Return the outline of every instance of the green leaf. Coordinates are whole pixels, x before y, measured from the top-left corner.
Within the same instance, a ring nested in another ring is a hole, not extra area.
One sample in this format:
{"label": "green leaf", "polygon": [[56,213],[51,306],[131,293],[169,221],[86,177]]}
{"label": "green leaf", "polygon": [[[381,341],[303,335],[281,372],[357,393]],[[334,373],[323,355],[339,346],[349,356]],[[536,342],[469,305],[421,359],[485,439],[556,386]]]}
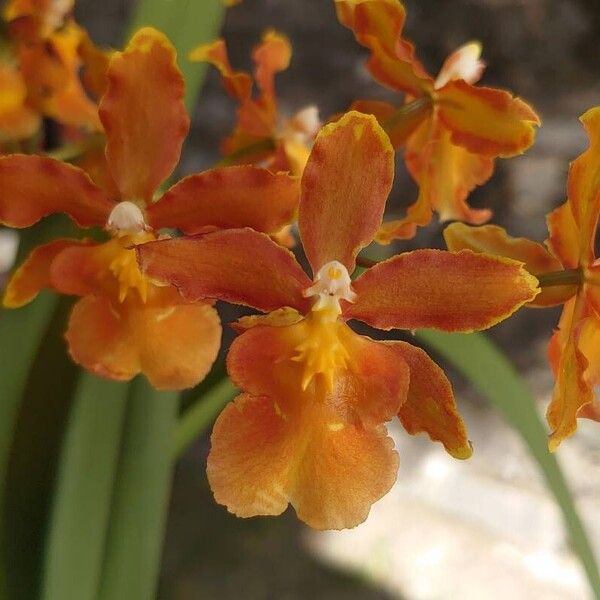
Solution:
{"label": "green leaf", "polygon": [[600,598],[600,579],[596,559],[563,474],[554,456],[548,452],[546,430],[537,413],[534,400],[522,379],[501,351],[483,334],[450,334],[428,330],[417,332],[417,338],[443,356],[463,373],[473,384],[504,416],[511,425],[520,435],[538,464],[547,484],[562,512],[572,547],[582,563],[595,596]]}
{"label": "green leaf", "polygon": [[138,378],[131,384],[113,499],[99,595],[97,600],[152,600],[155,596],[166,519],[173,462],[171,458],[172,438],[178,410],[178,394],[156,392],[144,378]]}
{"label": "green leaf", "polygon": [[96,600],[98,592],[112,498],[127,400],[128,386],[122,383],[99,379],[87,373],[82,373],[69,416],[62,451],[45,557],[44,577],[41,600]]}
{"label": "green leaf", "polygon": [[228,378],[224,378],[212,387],[185,411],[178,421],[174,434],[173,447],[173,459],[179,458],[196,439],[213,423],[217,416],[227,403],[236,395],[238,391]]}
{"label": "green leaf", "polygon": [[75,366],[65,353],[63,333],[69,307],[68,299],[62,299],[58,305],[28,374],[26,384],[22,390],[18,417],[15,422],[6,471],[2,474],[6,484],[3,502],[2,525],[2,541],[3,563],[6,567],[6,580],[10,600],[27,599],[37,597],[43,554],[44,535],[50,510],[58,457],[77,373]]}
{"label": "green leaf", "polygon": [[130,32],[132,33],[142,26],[150,25],[158,28],[166,34],[175,45],[178,51],[178,61],[186,82],[186,105],[190,111],[194,108],[197,96],[205,75],[207,65],[202,63],[193,63],[187,60],[187,53],[199,44],[211,41],[217,37],[222,21],[224,10],[223,0],[140,0],[131,22]]}

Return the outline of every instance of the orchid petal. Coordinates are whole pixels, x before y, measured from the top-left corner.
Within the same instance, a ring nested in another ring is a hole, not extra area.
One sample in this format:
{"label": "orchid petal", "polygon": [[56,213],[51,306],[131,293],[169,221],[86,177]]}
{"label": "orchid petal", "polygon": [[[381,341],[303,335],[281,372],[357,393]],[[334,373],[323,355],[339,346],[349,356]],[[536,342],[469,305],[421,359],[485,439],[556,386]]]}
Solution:
{"label": "orchid petal", "polygon": [[386,330],[394,328],[413,330],[420,328],[433,328],[446,331],[469,332],[488,328],[506,318],[538,294],[537,280],[524,269],[522,263],[505,258],[478,254],[466,250],[456,253],[427,249],[401,254],[380,263],[366,271],[353,282],[353,288],[357,295],[355,303],[344,305],[344,317],[361,320],[374,327]]}
{"label": "orchid petal", "polygon": [[318,135],[302,177],[299,216],[299,227],[304,250],[315,274],[328,261],[336,260],[344,264],[350,273],[354,270],[356,254],[372,241],[381,223],[386,201],[392,184],[394,171],[394,152],[387,136],[373,116],[350,111],[338,121],[325,126]]}

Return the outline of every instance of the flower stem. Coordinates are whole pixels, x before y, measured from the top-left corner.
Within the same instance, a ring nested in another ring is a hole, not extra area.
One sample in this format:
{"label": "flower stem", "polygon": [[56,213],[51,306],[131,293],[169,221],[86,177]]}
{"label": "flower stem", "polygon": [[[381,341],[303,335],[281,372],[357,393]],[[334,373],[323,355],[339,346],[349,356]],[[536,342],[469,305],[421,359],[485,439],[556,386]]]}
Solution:
{"label": "flower stem", "polygon": [[216,166],[220,167],[234,165],[242,158],[263,152],[268,152],[275,149],[275,141],[271,138],[266,138],[243,147],[226,156],[219,161]]}
{"label": "flower stem", "polygon": [[565,270],[552,272],[535,275],[539,282],[540,287],[545,287],[565,285],[580,285],[583,281],[583,274],[581,269],[567,269]]}

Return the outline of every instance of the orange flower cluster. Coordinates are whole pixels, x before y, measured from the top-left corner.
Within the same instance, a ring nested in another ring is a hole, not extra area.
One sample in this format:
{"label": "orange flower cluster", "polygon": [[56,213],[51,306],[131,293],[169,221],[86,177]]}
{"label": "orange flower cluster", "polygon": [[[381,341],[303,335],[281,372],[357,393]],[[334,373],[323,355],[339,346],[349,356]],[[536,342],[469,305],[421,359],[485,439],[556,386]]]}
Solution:
{"label": "orange flower cluster", "polygon": [[[288,67],[292,50],[285,36],[269,30],[254,51],[255,75],[232,70],[223,39],[194,49],[189,59],[211,62],[220,70],[227,92],[239,103],[237,126],[223,144],[224,160],[214,169],[187,176],[166,190],[161,187],[176,167],[190,123],[183,101],[184,83],[172,44],[152,27],[139,30],[122,52],[100,52],[70,17],[72,0],[13,0],[5,7],[14,53],[6,72],[0,64],[0,141],[18,142],[35,134],[41,114],[55,120],[74,136],[93,140],[69,164],[44,155],[8,154],[0,158],[0,225],[24,228],[53,213],[66,213],[82,230],[97,228],[92,238],[58,239],[36,248],[10,278],[2,302],[12,309],[28,303],[44,288],[77,297],[65,334],[72,360],[97,375],[125,381],[142,372],[157,389],[184,389],[196,385],[208,374],[220,347],[221,323],[213,304],[218,300],[253,308],[264,314],[244,317],[231,324],[239,334],[227,353],[227,369],[242,393],[221,412],[213,433],[207,473],[217,501],[239,516],[282,513],[290,503],[304,522],[321,529],[352,527],[365,520],[372,504],[389,490],[396,477],[398,457],[385,425],[396,417],[409,434],[425,433],[458,459],[468,458],[473,452],[447,377],[422,349],[377,332],[377,340],[355,332],[350,325],[355,320],[381,331],[434,328],[455,333],[487,329],[523,307],[566,303],[550,352],[558,383],[549,413],[551,449],[575,430],[576,416],[600,417],[592,389],[600,380],[596,357],[600,276],[593,249],[600,204],[599,174],[600,108],[583,116],[593,144],[570,168],[568,202],[550,215],[550,251],[532,241],[511,239],[497,227],[470,228],[457,222],[445,230],[449,251],[426,249],[402,253],[355,274],[359,252],[372,242],[412,236],[433,214],[478,225],[491,217],[490,211],[473,211],[465,202],[470,191],[491,177],[495,157],[516,155],[532,144],[537,116],[528,105],[504,91],[474,86],[483,71],[478,44],[467,44],[449,57],[435,80],[417,61],[413,46],[402,37],[405,12],[399,0],[334,0],[340,20],[371,53],[366,68],[383,84],[408,95],[399,107],[362,100],[321,128],[314,106],[285,119],[277,108],[274,75]],[[386,203],[393,183],[395,151],[405,145],[407,166],[419,186],[419,198],[401,221],[384,222]],[[310,275],[281,242],[296,222]]]}
{"label": "orange flower cluster", "polygon": [[467,249],[474,251],[506,256],[524,262],[527,269],[537,277],[544,286],[543,291],[530,305],[543,307],[564,304],[558,327],[551,339],[549,347],[549,357],[556,379],[553,397],[547,412],[547,419],[552,431],[549,440],[549,448],[554,451],[563,440],[575,432],[578,416],[600,421],[600,400],[595,396],[594,387],[600,385],[600,268],[595,253],[596,232],[600,213],[600,106],[585,112],[581,119],[590,139],[590,147],[571,164],[567,184],[567,201],[548,215],[549,237],[545,246],[523,238],[511,238],[502,228],[490,225],[473,229],[459,222],[448,226],[444,233],[448,247],[455,251]]}
{"label": "orange flower cluster", "polygon": [[[100,50],[93,45],[84,29],[77,25],[71,16],[75,0],[9,0],[4,7],[3,16],[10,39],[10,52],[3,52],[0,58],[0,88],[2,92],[2,100],[0,104],[0,150],[8,151],[36,135],[41,123],[41,117],[50,117],[63,125],[95,131],[101,130],[95,99],[101,94],[109,54]],[[84,69],[83,80],[79,74]]]}
{"label": "orange flower cluster", "polygon": [[481,78],[485,65],[480,59],[481,45],[473,42],[461,47],[447,58],[436,78],[431,76],[416,57],[413,45],[402,37],[406,17],[404,8],[398,0],[335,0],[338,17],[341,23],[352,30],[358,42],[371,52],[366,68],[376,80],[390,89],[405,93],[408,104],[399,108],[379,101],[357,101],[352,108],[374,114],[384,126],[396,148],[406,146],[405,158],[407,167],[419,188],[418,200],[409,208],[405,218],[385,223],[377,237],[379,243],[388,243],[393,239],[414,237],[417,226],[428,225],[434,210],[441,220],[457,220],[479,224],[491,219],[491,210],[473,210],[465,203],[469,193],[477,186],[486,182],[493,174],[495,157],[508,157],[523,153],[534,141],[534,126],[540,123],[534,110],[523,101],[502,90],[473,85]]}
{"label": "orange flower cluster", "polygon": [[231,135],[224,140],[222,148],[227,164],[261,164],[275,170],[286,170],[296,175],[301,174],[307,161],[311,143],[321,124],[316,106],[307,106],[289,118],[282,118],[278,112],[274,83],[275,74],[288,68],[291,57],[291,45],[286,37],[274,31],[266,31],[261,42],[254,50],[252,56],[256,66],[253,80],[260,93],[257,97],[252,97],[253,79],[247,72],[233,71],[230,65],[226,45],[222,39],[198,47],[189,54],[190,60],[209,62],[220,70],[227,93],[239,102],[237,125]]}

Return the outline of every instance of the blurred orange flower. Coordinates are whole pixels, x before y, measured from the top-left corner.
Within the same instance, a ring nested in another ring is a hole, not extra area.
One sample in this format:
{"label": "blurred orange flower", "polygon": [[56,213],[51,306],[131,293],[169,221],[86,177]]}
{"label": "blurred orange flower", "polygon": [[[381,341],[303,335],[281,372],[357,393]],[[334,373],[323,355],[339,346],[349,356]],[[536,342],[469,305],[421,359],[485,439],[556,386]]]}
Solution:
{"label": "blurred orange flower", "polygon": [[394,151],[385,132],[372,116],[351,112],[320,130],[302,177],[299,216],[300,237],[315,279],[310,280],[291,253],[264,235],[248,229],[229,230],[198,237],[160,241],[137,247],[142,271],[154,279],[174,284],[189,301],[209,296],[252,307],[269,314],[242,318],[234,327],[243,332],[232,345],[227,361],[230,378],[244,392],[222,412],[214,428],[207,474],[216,499],[237,515],[280,514],[291,502],[301,519],[317,529],[353,527],[367,518],[371,504],[384,495],[394,483],[399,460],[384,425],[396,415],[410,434],[425,432],[457,458],[469,458],[471,448],[448,381],[441,369],[420,349],[400,341],[376,341],[353,331],[346,322],[354,318],[381,330],[431,327],[453,332],[486,328],[505,318],[537,294],[537,282],[518,262],[469,252],[453,253],[436,250],[419,250],[393,257],[372,267],[351,282],[358,252],[372,241],[381,222],[394,171]]}
{"label": "blurred orange flower", "polygon": [[11,278],[3,300],[6,307],[17,307],[31,301],[44,286],[61,293],[81,296],[71,315],[66,336],[72,359],[96,374],[117,379],[129,379],[142,371],[156,388],[176,389],[193,386],[206,375],[216,356],[220,342],[220,321],[210,302],[187,302],[171,287],[157,286],[139,271],[133,246],[158,238],[160,228],[176,228],[191,234],[223,227],[249,226],[273,234],[294,217],[300,192],[297,179],[248,166],[217,169],[183,178],[153,203],[159,185],[170,176],[179,159],[181,147],[190,125],[183,101],[184,81],[176,63],[175,50],[165,36],[152,28],[138,30],[124,52],[115,53],[109,66],[107,90],[100,104],[100,118],[106,134],[106,155],[108,167],[119,192],[119,203],[94,184],[84,170],[46,157],[13,155],[0,158],[0,223],[13,227],[28,227],[51,213],[66,213],[80,227],[104,226],[113,237],[103,244],[87,240],[60,239],[36,248]]}
{"label": "blurred orange flower", "polygon": [[540,279],[543,290],[531,305],[536,306],[549,306],[564,303],[563,312],[549,346],[549,357],[556,379],[553,397],[547,412],[548,422],[552,430],[549,440],[550,450],[555,451],[562,441],[577,430],[577,416],[600,421],[600,403],[594,393],[594,386],[600,385],[600,266],[595,255],[595,240],[600,208],[600,106],[585,112],[581,119],[590,139],[590,147],[570,165],[567,187],[567,201],[548,215],[549,238],[546,242],[548,249],[542,245],[523,238],[510,238],[502,228],[494,226],[471,228],[461,224],[453,224],[446,228],[444,235],[449,248],[453,250],[465,249],[506,256],[525,262],[528,270]]}
{"label": "blurred orange flower", "polygon": [[485,65],[480,59],[481,45],[474,42],[464,45],[447,58],[437,78],[432,77],[417,59],[413,45],[402,37],[405,20],[405,9],[398,0],[335,0],[338,17],[341,23],[352,30],[358,42],[370,50],[367,68],[371,75],[384,86],[407,94],[407,105],[398,108],[381,101],[358,101],[353,104],[353,109],[373,114],[381,121],[396,148],[406,144],[405,160],[409,171],[419,187],[418,200],[408,208],[406,217],[384,224],[377,237],[379,243],[388,243],[393,239],[414,237],[417,226],[428,225],[435,210],[441,220],[458,220],[480,225],[490,219],[492,211],[471,209],[466,202],[469,193],[477,186],[486,182],[492,176],[495,157],[508,157],[523,153],[534,141],[534,125],[539,125],[539,117],[529,105],[505,91],[474,85],[482,75]]}
{"label": "blurred orange flower", "polygon": [[232,70],[224,40],[220,39],[212,43],[199,46],[190,53],[189,58],[194,61],[202,61],[212,63],[221,73],[226,91],[239,103],[237,124],[232,134],[224,140],[222,150],[227,164],[260,164],[273,170],[285,170],[297,175],[301,174],[309,154],[312,141],[321,124],[316,106],[307,106],[288,119],[279,115],[274,85],[274,75],[288,68],[291,56],[291,45],[286,37],[274,31],[266,31],[261,42],[254,50],[252,56],[256,66],[253,80],[260,93],[254,98],[252,94],[253,79],[249,73]]}
{"label": "blurred orange flower", "polygon": [[31,138],[39,129],[41,122],[39,114],[26,105],[27,93],[26,85],[17,66],[5,57],[0,57],[0,154],[8,151],[14,143]]}

